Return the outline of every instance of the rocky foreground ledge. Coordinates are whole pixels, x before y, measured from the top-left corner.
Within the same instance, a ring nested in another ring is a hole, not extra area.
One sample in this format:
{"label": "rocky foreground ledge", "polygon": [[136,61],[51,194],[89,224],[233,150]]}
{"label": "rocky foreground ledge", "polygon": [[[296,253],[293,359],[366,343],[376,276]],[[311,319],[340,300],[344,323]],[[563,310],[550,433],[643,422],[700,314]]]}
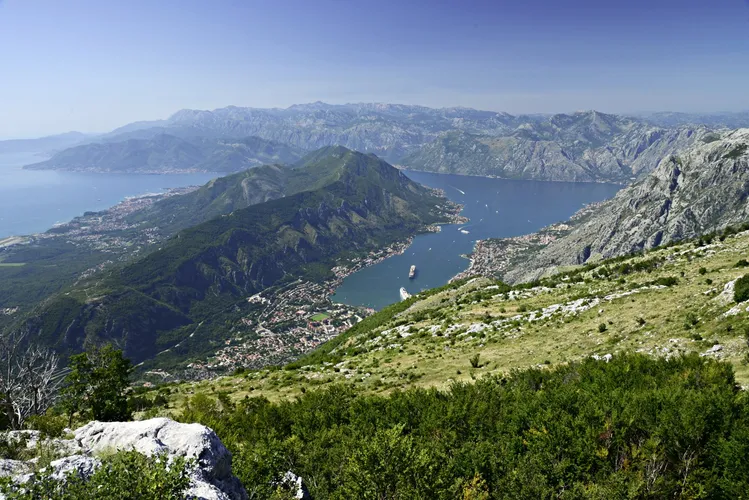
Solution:
{"label": "rocky foreground ledge", "polygon": [[[73,471],[85,478],[89,477],[101,463],[98,456],[115,451],[135,450],[146,455],[165,453],[170,457],[180,456],[194,460],[195,466],[190,474],[191,484],[185,493],[188,498],[204,500],[246,500],[248,495],[238,478],[232,474],[230,453],[212,429],[202,425],[179,423],[167,418],[157,418],[149,420],[132,422],[103,422],[93,421],[74,431],[73,439],[53,439],[50,444],[65,456],[51,463],[54,477],[63,480],[66,475]],[[27,481],[33,471],[33,461],[6,460],[0,460],[0,477],[12,476],[18,481]],[[34,448],[41,437],[39,431],[14,431],[9,433],[9,439],[27,438],[27,448]]]}

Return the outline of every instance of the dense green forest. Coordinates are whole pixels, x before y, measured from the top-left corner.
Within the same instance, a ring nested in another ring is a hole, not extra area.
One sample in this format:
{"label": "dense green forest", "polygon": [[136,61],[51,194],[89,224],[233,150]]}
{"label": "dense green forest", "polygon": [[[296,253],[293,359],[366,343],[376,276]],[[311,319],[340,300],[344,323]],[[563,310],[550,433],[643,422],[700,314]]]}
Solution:
{"label": "dense green forest", "polygon": [[364,395],[345,385],[307,392],[293,401],[274,403],[262,398],[248,398],[233,404],[226,393],[194,395],[180,417],[185,422],[199,421],[213,428],[235,455],[233,468],[253,498],[270,498],[274,481],[290,470],[304,478],[313,498],[365,499],[458,498],[470,499],[507,498],[744,498],[749,490],[749,399],[736,385],[731,365],[693,355],[668,359],[654,359],[640,355],[621,355],[607,363],[590,359],[551,369],[529,369],[504,376],[488,376],[471,384],[455,383],[448,391],[413,389],[384,396]]}

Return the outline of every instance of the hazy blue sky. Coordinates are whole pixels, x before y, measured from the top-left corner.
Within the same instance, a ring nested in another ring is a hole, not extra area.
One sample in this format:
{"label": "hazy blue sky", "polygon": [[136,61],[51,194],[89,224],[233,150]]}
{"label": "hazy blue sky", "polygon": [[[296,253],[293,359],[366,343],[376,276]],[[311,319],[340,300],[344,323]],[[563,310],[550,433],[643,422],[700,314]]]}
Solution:
{"label": "hazy blue sky", "polygon": [[475,1],[403,0],[272,0],[0,0],[0,137],[24,137],[69,130],[104,131],[134,120],[163,118],[181,108],[209,109],[230,105],[269,107],[319,100],[336,103],[367,101],[411,103],[432,106],[463,106],[511,112],[553,112],[592,108],[613,112],[656,110],[707,111],[749,109],[749,2],[745,0],[512,0]]}

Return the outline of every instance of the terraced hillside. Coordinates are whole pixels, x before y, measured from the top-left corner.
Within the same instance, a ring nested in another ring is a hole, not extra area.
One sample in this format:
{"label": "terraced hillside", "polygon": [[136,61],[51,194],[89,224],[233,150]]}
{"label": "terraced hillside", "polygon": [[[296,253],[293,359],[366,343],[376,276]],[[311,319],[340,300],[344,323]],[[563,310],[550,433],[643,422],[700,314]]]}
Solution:
{"label": "terraced hillside", "polygon": [[375,314],[311,354],[281,370],[261,370],[194,384],[186,384],[170,389],[171,408],[179,408],[187,395],[207,391],[227,391],[236,399],[249,395],[263,395],[273,400],[289,398],[312,388],[344,382],[366,392],[383,393],[416,386],[446,388],[453,381],[468,381],[490,374],[504,374],[516,369],[553,366],[593,356],[606,360],[626,352],[637,352],[656,357],[670,357],[692,352],[733,363],[739,383],[749,384],[747,336],[749,332],[748,303],[737,304],[734,299],[734,282],[749,272],[746,259],[749,254],[749,230],[735,234],[729,231],[717,237],[660,248],[650,252],[577,268],[536,283],[512,287],[484,278],[460,281],[418,295]]}

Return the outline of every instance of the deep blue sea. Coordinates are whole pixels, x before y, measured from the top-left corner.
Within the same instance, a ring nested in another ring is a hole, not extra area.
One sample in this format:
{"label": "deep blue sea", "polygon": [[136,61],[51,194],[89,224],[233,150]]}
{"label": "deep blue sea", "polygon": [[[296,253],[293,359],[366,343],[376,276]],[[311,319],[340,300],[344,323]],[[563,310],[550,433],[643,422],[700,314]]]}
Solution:
{"label": "deep blue sea", "polygon": [[57,223],[66,222],[88,211],[102,210],[121,202],[124,198],[149,193],[159,193],[169,188],[203,184],[217,175],[207,173],[163,175],[121,174],[93,174],[50,171],[33,171],[20,169],[24,165],[39,162],[46,159],[31,153],[0,154],[0,239],[8,236],[30,234],[45,231]]}
{"label": "deep blue sea", "polygon": [[[399,300],[399,287],[405,287],[411,294],[446,284],[450,278],[467,268],[469,263],[462,255],[471,253],[476,240],[494,237],[511,237],[530,233],[552,223],[565,220],[584,205],[612,197],[621,187],[617,185],[585,183],[567,183],[505,180],[407,171],[407,175],[414,180],[428,186],[443,189],[449,198],[465,206],[462,214],[471,220],[466,225],[442,225],[442,232],[419,235],[404,254],[391,257],[376,265],[364,269],[346,278],[333,297],[333,301],[379,309]],[[412,264],[417,266],[417,274],[414,280],[408,280],[408,270]],[[463,228],[468,234],[460,233]]]}

